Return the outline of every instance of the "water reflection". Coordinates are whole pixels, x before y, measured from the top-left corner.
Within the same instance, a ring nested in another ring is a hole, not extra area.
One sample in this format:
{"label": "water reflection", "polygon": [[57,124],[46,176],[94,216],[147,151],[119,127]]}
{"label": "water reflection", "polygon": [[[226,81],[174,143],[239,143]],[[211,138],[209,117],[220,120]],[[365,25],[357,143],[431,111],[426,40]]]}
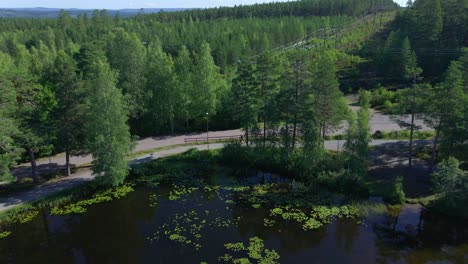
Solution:
{"label": "water reflection", "polygon": [[[209,193],[199,190],[181,200],[173,201],[168,199],[170,189],[163,187],[155,189],[141,188],[123,199],[90,207],[87,213],[80,216],[51,216],[45,211],[29,223],[16,226],[11,236],[0,241],[0,263],[199,263],[204,260],[210,263],[218,263],[218,257],[225,254],[224,243],[245,241],[256,235],[265,240],[265,246],[275,250],[281,255],[281,263],[406,263],[412,264],[433,263],[468,263],[468,228],[466,223],[433,215],[416,205],[409,205],[397,210],[391,210],[385,214],[367,218],[364,225],[350,220],[340,220],[314,231],[305,232],[299,224],[283,222],[267,228],[264,224],[264,219],[270,214],[267,208],[256,209],[236,204],[227,204],[225,200],[235,200],[235,195],[229,191],[221,191],[217,194]],[[175,227],[164,225],[170,222],[177,216],[191,211],[201,216],[206,211],[212,212],[204,217],[208,223],[201,231],[202,239],[202,248],[198,251],[192,246],[179,244],[164,237],[156,241],[150,241],[147,237],[153,237],[156,231],[162,227],[170,229]],[[278,182],[276,175],[261,173],[250,179],[244,178],[246,184]],[[234,221],[240,217],[241,221],[237,225],[213,228],[209,224],[215,222],[217,218]],[[157,206],[151,206],[150,198],[151,194],[158,194]]]}

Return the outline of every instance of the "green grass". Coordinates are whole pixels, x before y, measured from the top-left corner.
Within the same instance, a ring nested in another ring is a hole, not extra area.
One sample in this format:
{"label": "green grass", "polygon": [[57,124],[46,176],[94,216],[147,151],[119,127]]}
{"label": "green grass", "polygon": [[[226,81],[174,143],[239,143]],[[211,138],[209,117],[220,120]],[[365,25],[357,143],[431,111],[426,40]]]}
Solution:
{"label": "green grass", "polygon": [[[402,131],[381,132],[372,134],[371,137],[375,140],[383,140],[381,139],[388,140],[409,140],[410,138],[410,131],[406,130],[400,130]],[[415,131],[414,134],[413,139],[416,140],[429,140],[434,138],[435,136],[435,132],[433,131]],[[346,139],[346,135],[327,135],[324,140],[344,140]]]}

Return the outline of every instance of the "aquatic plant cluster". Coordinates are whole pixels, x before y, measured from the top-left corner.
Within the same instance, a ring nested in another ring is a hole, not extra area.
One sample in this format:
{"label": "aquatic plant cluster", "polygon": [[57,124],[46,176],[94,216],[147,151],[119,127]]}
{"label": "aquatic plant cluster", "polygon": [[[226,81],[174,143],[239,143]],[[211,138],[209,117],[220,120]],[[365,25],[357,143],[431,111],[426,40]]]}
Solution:
{"label": "aquatic plant cluster", "polygon": [[1,232],[0,235],[0,239],[3,239],[9,236],[10,234],[11,236],[11,232],[9,231],[3,231],[5,232]]}
{"label": "aquatic plant cluster", "polygon": [[[282,223],[298,223],[304,231],[315,230],[338,219],[353,219],[359,221],[360,215],[359,210],[356,206],[350,205],[333,206],[331,196],[321,195],[314,195],[299,188],[294,190],[291,184],[259,184],[251,186],[238,186],[234,185],[226,186],[206,184],[202,187],[185,186],[181,184],[170,184],[170,190],[164,198],[151,193],[149,201],[151,207],[157,206],[156,198],[166,200],[170,203],[177,203],[177,207],[189,209],[183,213],[176,213],[163,223],[157,226],[157,231],[147,239],[154,243],[162,239],[167,239],[182,246],[188,246],[193,248],[197,251],[204,247],[203,242],[204,233],[215,231],[220,233],[220,229],[238,226],[242,218],[232,218],[232,206],[239,206],[262,210],[262,214],[266,208],[270,208],[267,215],[264,219],[264,226],[273,228]],[[254,236],[250,241],[249,246],[242,243],[226,244],[226,249],[235,253],[222,255],[218,260],[230,263],[277,263],[279,256],[275,251],[264,249],[262,240]],[[206,208],[204,203],[197,203],[199,196],[222,201],[226,205],[213,211]],[[198,204],[194,208],[193,203]]]}
{"label": "aquatic plant cluster", "polygon": [[265,249],[263,240],[257,237],[249,238],[249,243],[247,246],[242,243],[229,243],[224,245],[226,249],[236,253],[236,255],[244,255],[240,258],[236,258],[230,254],[226,254],[218,258],[219,261],[230,263],[252,263],[252,261],[263,264],[274,264],[279,263],[280,255],[274,250]]}
{"label": "aquatic plant cluster", "polygon": [[284,220],[289,221],[295,221],[301,224],[304,231],[311,230],[320,228],[326,224],[330,224],[335,220],[342,218],[351,219],[355,219],[359,218],[359,213],[356,207],[345,205],[340,207],[333,207],[319,206],[313,207],[307,214],[306,210],[288,207],[283,207],[275,208],[270,210],[270,217],[274,219],[271,219],[266,218],[264,221],[264,226],[273,226],[277,220],[276,219]]}
{"label": "aquatic plant cluster", "polygon": [[173,189],[170,193],[169,198],[169,200],[177,200],[181,198],[182,196],[190,194],[195,191],[198,190],[198,187],[185,187],[177,185],[174,185]]}
{"label": "aquatic plant cluster", "polygon": [[[218,210],[211,211],[198,206],[197,210],[193,210],[180,214],[176,214],[163,224],[159,226],[157,230],[152,237],[147,238],[152,242],[157,241],[164,237],[179,244],[192,246],[197,250],[202,249],[202,239],[204,231],[236,226],[241,217],[234,219],[227,219],[223,216],[224,210]],[[189,201],[185,198],[200,188],[186,188],[178,186],[174,186],[173,190],[169,193],[168,200],[172,202],[182,203]],[[208,187],[202,189],[207,196],[215,194],[221,197],[218,191],[218,187]],[[231,200],[225,200],[229,204],[234,202]],[[225,210],[229,210],[229,206],[225,206]]]}
{"label": "aquatic plant cluster", "polygon": [[86,213],[87,209],[86,208],[91,205],[100,203],[107,202],[124,197],[129,193],[134,191],[133,184],[127,184],[122,186],[106,190],[95,194],[92,198],[84,200],[61,207],[56,206],[51,209],[51,215],[57,215],[78,214]]}
{"label": "aquatic plant cluster", "polygon": [[[29,222],[33,220],[39,213],[40,212],[34,209],[34,208],[30,206],[26,206],[26,207],[20,209],[16,211],[12,211],[12,212],[3,216],[0,222],[2,226],[6,226],[18,223],[24,224]],[[0,239],[3,239],[11,235],[13,233],[10,231],[2,231],[4,232],[0,232]]]}

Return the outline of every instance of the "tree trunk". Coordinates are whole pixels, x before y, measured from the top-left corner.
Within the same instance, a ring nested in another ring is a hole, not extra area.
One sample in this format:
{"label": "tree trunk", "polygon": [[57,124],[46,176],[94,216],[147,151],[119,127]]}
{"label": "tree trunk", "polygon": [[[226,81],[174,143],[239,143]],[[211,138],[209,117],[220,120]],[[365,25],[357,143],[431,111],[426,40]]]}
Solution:
{"label": "tree trunk", "polygon": [[246,131],[246,146],[249,146],[249,129],[247,126]]}
{"label": "tree trunk", "polygon": [[437,155],[437,146],[439,141],[440,135],[440,124],[438,129],[437,129],[435,138],[433,142],[433,146],[431,160],[430,168],[431,172],[434,171],[435,164]]}
{"label": "tree trunk", "polygon": [[413,154],[413,146],[414,128],[415,116],[414,111],[412,111],[411,126],[410,131],[410,135],[409,152],[409,167],[412,168]]}
{"label": "tree trunk", "polygon": [[27,149],[29,156],[31,164],[31,168],[32,176],[34,183],[37,184],[39,183],[39,179],[37,173],[37,166],[35,156],[33,151],[31,147],[27,148]]}
{"label": "tree trunk", "polygon": [[67,176],[70,176],[71,174],[70,156],[70,152],[67,146],[65,150],[66,162],[66,166]]}
{"label": "tree trunk", "polygon": [[170,119],[171,134],[173,135],[174,133],[174,119],[172,115]]}

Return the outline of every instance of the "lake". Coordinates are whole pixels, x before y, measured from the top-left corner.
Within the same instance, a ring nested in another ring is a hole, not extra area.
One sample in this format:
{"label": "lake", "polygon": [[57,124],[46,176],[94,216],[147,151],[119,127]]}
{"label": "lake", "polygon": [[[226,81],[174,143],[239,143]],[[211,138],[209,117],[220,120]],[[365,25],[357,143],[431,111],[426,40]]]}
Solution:
{"label": "lake", "polygon": [[[268,254],[273,250],[278,254],[280,263],[409,263],[413,264],[432,263],[468,263],[468,226],[466,222],[434,215],[417,205],[407,205],[398,209],[389,209],[383,213],[369,215],[358,220],[345,218],[336,219],[316,229],[305,231],[300,224],[290,220],[267,222],[271,215],[270,208],[252,206],[239,202],[237,191],[231,188],[186,188],[170,186],[148,187],[140,186],[124,198],[110,202],[90,206],[85,214],[79,215],[53,216],[45,209],[29,223],[15,225],[10,236],[0,241],[0,263],[213,263],[225,263],[224,260],[249,259],[253,263],[257,263],[258,259],[246,251],[249,246],[249,240],[255,237],[264,242],[251,247],[264,247],[262,253]],[[282,178],[271,174],[258,173],[240,181],[240,184],[250,186],[265,182],[291,184]],[[245,245],[243,250],[237,250],[224,244],[241,242]]]}

